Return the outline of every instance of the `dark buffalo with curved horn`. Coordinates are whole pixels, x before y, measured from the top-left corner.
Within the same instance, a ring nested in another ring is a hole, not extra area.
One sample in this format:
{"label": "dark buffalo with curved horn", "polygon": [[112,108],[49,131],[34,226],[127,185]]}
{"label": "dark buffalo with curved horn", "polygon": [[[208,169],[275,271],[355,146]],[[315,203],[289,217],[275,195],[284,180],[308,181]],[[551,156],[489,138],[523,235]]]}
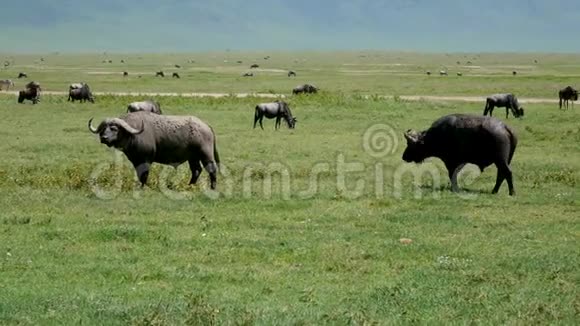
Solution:
{"label": "dark buffalo with curved horn", "polygon": [[139,101],[130,103],[127,108],[127,112],[134,112],[143,111],[158,114],[162,114],[161,108],[159,103],[155,101],[151,100],[147,100],[145,101]]}
{"label": "dark buffalo with curved horn", "polygon": [[207,124],[195,116],[166,116],[153,114],[145,112],[133,112],[118,118],[108,118],[101,122],[97,128],[92,126],[92,117],[88,123],[88,127],[91,132],[99,135],[100,141],[110,147],[116,148],[122,151],[133,165],[142,187],[146,184],[151,164],[156,163],[170,165],[176,168],[187,160],[192,174],[190,184],[196,183],[202,171],[202,165],[209,174],[211,190],[216,188],[218,166],[220,161],[216,145],[216,137],[212,128]]}
{"label": "dark buffalo with curved horn", "polygon": [[296,117],[293,117],[289,106],[286,102],[282,101],[276,101],[271,103],[264,103],[258,104],[255,108],[254,123],[253,127],[255,130],[257,122],[259,122],[261,128],[264,129],[262,122],[264,117],[271,119],[276,118],[275,127],[276,131],[278,129],[281,123],[281,119],[284,119],[290,129],[294,129],[297,120]]}
{"label": "dark buffalo with curved horn", "polygon": [[510,110],[516,118],[524,116],[524,109],[520,106],[516,96],[510,93],[506,93],[502,94],[495,94],[490,96],[486,98],[486,104],[483,115],[485,116],[489,113],[491,117],[495,107],[506,107],[506,119],[508,118]]}
{"label": "dark buffalo with curved horn", "polygon": [[503,181],[507,180],[510,196],[515,194],[510,166],[517,144],[517,138],[513,130],[497,118],[462,114],[452,114],[440,118],[433,123],[429,129],[419,132],[408,130],[404,135],[407,141],[407,147],[403,154],[402,159],[407,162],[421,163],[429,157],[436,157],[442,160],[447,168],[453,191],[458,192],[457,175],[466,163],[476,164],[482,173],[490,164],[495,164],[497,168],[497,174],[496,183],[492,193],[497,193]]}
{"label": "dark buffalo with curved horn", "polygon": [[301,93],[313,94],[317,93],[319,89],[315,86],[310,84],[305,84],[297,86],[292,90],[293,94],[303,94]]}
{"label": "dark buffalo with curved horn", "polygon": [[81,83],[81,87],[80,88],[76,87],[72,89],[73,85],[71,85],[69,90],[69,94],[68,101],[72,101],[73,102],[76,100],[83,102],[90,101],[88,102],[94,103],[94,98],[90,89],[89,85],[85,83]]}
{"label": "dark buffalo with curved horn", "polygon": [[563,107],[568,110],[568,102],[572,100],[572,108],[574,104],[575,103],[573,102],[578,100],[578,91],[570,86],[568,86],[559,91],[559,108],[562,109]]}

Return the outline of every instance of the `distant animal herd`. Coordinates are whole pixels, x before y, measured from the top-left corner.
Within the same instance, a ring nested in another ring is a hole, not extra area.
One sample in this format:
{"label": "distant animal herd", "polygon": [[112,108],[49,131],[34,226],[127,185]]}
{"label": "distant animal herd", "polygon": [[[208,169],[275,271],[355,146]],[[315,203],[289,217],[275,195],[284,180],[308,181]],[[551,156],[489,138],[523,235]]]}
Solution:
{"label": "distant animal herd", "polygon": [[[126,114],[118,118],[107,118],[94,128],[91,117],[87,125],[91,132],[99,135],[100,142],[110,147],[114,147],[122,151],[133,165],[142,187],[146,184],[151,164],[156,163],[178,166],[187,161],[192,174],[190,184],[196,184],[203,167],[209,173],[210,188],[215,189],[217,184],[217,174],[220,162],[215,133],[211,126],[194,116],[179,116],[163,115],[160,104],[152,99],[128,103]],[[420,132],[409,130],[403,134],[408,144],[402,156],[403,161],[419,163],[430,157],[436,157],[442,160],[448,170],[452,191],[459,191],[457,175],[466,163],[476,164],[481,171],[493,163],[497,168],[497,178],[492,193],[497,193],[503,181],[507,181],[510,195],[516,195],[510,166],[518,141],[515,132],[503,122],[492,117],[494,107],[506,108],[506,120],[511,112],[516,119],[524,116],[524,108],[520,106],[517,97],[511,93],[488,95],[482,116],[467,114],[453,114],[444,116],[435,121],[428,129]],[[284,119],[289,129],[294,129],[297,121],[286,101],[277,100],[270,103],[260,103],[255,106],[253,128],[258,124],[263,129],[263,118],[275,119],[274,129],[278,129]],[[95,99],[88,84],[81,82],[69,85],[67,101],[95,103]],[[42,89],[38,82],[30,81],[18,94],[18,104],[28,100],[35,104],[39,103]],[[560,109],[566,109],[578,99],[578,90],[568,86],[558,92]],[[302,84],[292,89],[293,95],[318,93],[319,88],[311,84]],[[0,90],[14,88],[14,81],[8,79],[0,81]],[[156,71],[155,77],[165,77],[164,71]],[[439,70],[440,76],[448,76],[448,70]],[[20,72],[17,78],[29,78],[26,73]],[[296,77],[296,72],[290,70],[287,77]],[[259,69],[259,64],[251,64],[250,69]],[[252,77],[254,73],[246,72],[242,77]],[[179,73],[173,72],[172,78],[180,78]],[[128,72],[124,71],[122,76],[128,76]],[[112,63],[111,59],[102,62]]]}

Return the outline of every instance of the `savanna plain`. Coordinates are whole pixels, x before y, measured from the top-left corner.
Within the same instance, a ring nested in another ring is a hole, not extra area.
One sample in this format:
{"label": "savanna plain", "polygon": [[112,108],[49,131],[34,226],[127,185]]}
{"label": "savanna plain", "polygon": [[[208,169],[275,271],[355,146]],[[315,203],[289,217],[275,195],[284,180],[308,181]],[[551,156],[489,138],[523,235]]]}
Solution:
{"label": "savanna plain", "polygon": [[[580,79],[580,55],[548,54],[424,54],[365,51],[336,53],[247,53],[223,52],[196,54],[0,55],[7,64],[0,71],[0,79],[13,79],[19,91],[30,79],[40,83],[44,91],[67,91],[69,83],[86,81],[94,92],[193,93],[283,93],[298,121],[295,129],[274,130],[274,120],[264,120],[264,130],[252,128],[255,104],[273,99],[229,96],[213,97],[96,95],[94,103],[69,103],[64,95],[42,95],[39,104],[18,104],[14,93],[0,93],[0,325],[266,325],[516,324],[578,324],[580,317],[580,197],[580,107],[561,111],[555,103],[524,104],[525,117],[506,119],[503,107],[493,112],[516,131],[519,141],[512,165],[517,196],[508,196],[505,182],[497,195],[491,195],[496,171],[493,165],[480,174],[475,166],[468,166],[459,178],[461,193],[451,193],[446,170],[440,161],[432,158],[421,165],[405,163],[400,159],[406,145],[403,133],[408,129],[425,130],[437,117],[452,113],[482,114],[484,102],[405,101],[402,95],[486,96],[498,92],[514,92],[523,103],[526,98],[557,99],[558,90],[568,85],[578,88]],[[152,97],[161,103],[164,114],[197,116],[215,128],[222,167],[216,192],[208,190],[207,172],[203,171],[198,185],[188,186],[190,173],[186,163],[176,169],[154,164],[146,188],[139,187],[132,167],[121,153],[105,146],[87,129],[87,121],[123,115],[129,102]],[[291,96],[292,87],[310,82],[322,89],[317,95]],[[255,62],[254,77],[241,77]],[[18,72],[27,72],[28,80],[16,79]],[[296,71],[297,77],[287,77],[287,70]],[[160,69],[167,77],[153,77]],[[438,76],[444,68],[449,76]],[[182,78],[170,78],[177,71]]]}

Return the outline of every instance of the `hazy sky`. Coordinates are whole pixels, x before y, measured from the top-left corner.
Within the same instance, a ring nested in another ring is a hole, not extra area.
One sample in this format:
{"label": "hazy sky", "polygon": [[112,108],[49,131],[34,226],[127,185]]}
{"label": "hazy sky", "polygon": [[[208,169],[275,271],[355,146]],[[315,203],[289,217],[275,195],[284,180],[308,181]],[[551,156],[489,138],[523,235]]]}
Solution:
{"label": "hazy sky", "polygon": [[41,0],[16,1],[0,0],[3,4],[0,13],[0,52],[92,51],[155,52],[179,51],[234,50],[311,50],[364,49],[405,50],[441,52],[466,51],[580,52],[580,3],[576,0],[489,0],[485,1],[459,0],[214,0]]}

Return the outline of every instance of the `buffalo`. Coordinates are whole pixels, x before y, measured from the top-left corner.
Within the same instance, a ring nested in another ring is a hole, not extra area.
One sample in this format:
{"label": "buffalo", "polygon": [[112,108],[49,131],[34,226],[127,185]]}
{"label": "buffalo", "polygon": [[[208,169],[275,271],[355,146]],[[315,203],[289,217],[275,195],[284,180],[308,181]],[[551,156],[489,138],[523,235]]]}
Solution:
{"label": "buffalo", "polygon": [[110,147],[116,148],[122,151],[133,165],[142,187],[146,184],[151,164],[158,163],[177,167],[187,161],[192,174],[189,184],[196,184],[203,167],[209,174],[211,190],[216,188],[218,168],[220,161],[216,144],[216,137],[212,128],[207,124],[195,116],[170,116],[158,115],[145,112],[133,112],[118,118],[108,118],[101,122],[96,129],[92,124],[92,117],[88,123],[88,127],[91,132],[99,135],[100,142]]}
{"label": "buffalo", "polygon": [[319,89],[315,86],[310,84],[305,84],[297,86],[292,90],[293,94],[297,94],[306,93],[312,94],[317,93]]}
{"label": "buffalo", "polygon": [[128,105],[127,110],[128,113],[131,112],[143,111],[158,114],[162,114],[161,108],[159,103],[151,100],[145,100],[147,101],[143,101],[133,102]]}
{"label": "buffalo", "polygon": [[[69,94],[68,101],[70,101],[75,102],[73,101],[78,100],[81,102],[90,101],[88,102],[94,103],[94,98],[90,89],[89,85],[85,83],[82,83],[80,88],[76,87],[74,89],[72,84],[69,89]],[[74,85],[77,86],[79,85]]]}
{"label": "buffalo", "polygon": [[459,189],[457,183],[457,175],[466,163],[476,164],[482,173],[490,164],[495,164],[497,168],[496,184],[492,191],[493,194],[497,193],[503,181],[507,179],[510,197],[515,194],[510,166],[517,144],[517,137],[513,130],[503,122],[495,118],[491,117],[461,114],[451,114],[440,118],[433,123],[429,129],[419,132],[408,130],[404,135],[407,141],[407,147],[403,154],[402,159],[407,162],[421,163],[429,157],[436,157],[442,160],[447,168],[449,177],[451,181],[452,191],[457,192]]}
{"label": "buffalo", "polygon": [[165,77],[165,75],[163,71],[159,71],[157,72],[156,72],[155,76],[158,77]]}

